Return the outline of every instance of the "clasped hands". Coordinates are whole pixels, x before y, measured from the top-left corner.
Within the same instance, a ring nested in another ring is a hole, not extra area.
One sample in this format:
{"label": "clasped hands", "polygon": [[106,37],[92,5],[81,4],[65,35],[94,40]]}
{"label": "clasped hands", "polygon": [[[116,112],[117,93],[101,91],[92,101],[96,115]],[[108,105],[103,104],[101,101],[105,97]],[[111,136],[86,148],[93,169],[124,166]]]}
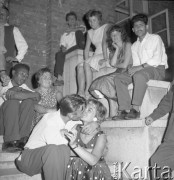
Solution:
{"label": "clasped hands", "polygon": [[128,69],[128,73],[131,77],[132,76],[138,71],[142,70],[142,66],[140,65],[138,66],[134,66]]}

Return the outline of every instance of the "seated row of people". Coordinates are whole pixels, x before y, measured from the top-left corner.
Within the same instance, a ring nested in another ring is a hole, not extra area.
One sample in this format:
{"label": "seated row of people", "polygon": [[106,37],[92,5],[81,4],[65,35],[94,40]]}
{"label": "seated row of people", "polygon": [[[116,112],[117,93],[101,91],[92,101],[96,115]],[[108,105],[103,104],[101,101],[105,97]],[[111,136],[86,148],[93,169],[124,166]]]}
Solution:
{"label": "seated row of people", "polygon": [[[164,44],[160,36],[156,34],[150,34],[148,31],[148,17],[144,14],[138,14],[133,17],[131,21],[132,23],[133,31],[137,37],[137,41],[132,45],[124,28],[117,25],[102,24],[102,15],[100,11],[92,10],[87,13],[87,18],[91,27],[91,28],[87,33],[87,39],[84,54],[84,61],[77,65],[77,76],[78,94],[87,98],[91,95],[98,99],[98,93],[95,92],[99,91],[108,99],[110,106],[110,114],[113,118],[113,120],[122,119],[136,119],[140,117],[140,109],[147,87],[147,82],[150,80],[165,80],[165,69],[168,69],[167,56],[165,50]],[[93,81],[93,71],[98,71],[104,67],[115,67],[117,71],[99,78]],[[95,44],[96,49],[93,55],[89,57],[90,44]],[[128,85],[133,83],[133,94],[131,99],[128,89]],[[113,105],[117,101],[119,110],[117,114],[112,110]]]}
{"label": "seated row of people", "polygon": [[4,143],[2,149],[5,151],[14,152],[22,149],[28,138],[32,128],[33,128],[45,113],[57,111],[57,104],[62,98],[62,93],[60,92],[53,86],[52,75],[49,69],[43,68],[36,73],[35,77],[38,84],[38,88],[34,91],[29,88],[25,83],[28,78],[30,69],[28,65],[19,63],[13,67],[12,72],[12,78],[6,87],[0,86],[0,96],[6,101],[1,105],[0,112],[0,125],[1,129],[0,133],[4,136]]}

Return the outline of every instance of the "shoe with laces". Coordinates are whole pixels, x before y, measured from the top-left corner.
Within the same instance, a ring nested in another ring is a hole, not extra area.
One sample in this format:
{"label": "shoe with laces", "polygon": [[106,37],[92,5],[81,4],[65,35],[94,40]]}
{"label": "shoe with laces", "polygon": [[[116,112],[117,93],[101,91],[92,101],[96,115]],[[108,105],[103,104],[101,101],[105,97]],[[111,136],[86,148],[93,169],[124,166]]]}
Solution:
{"label": "shoe with laces", "polygon": [[126,120],[137,119],[140,117],[140,112],[139,112],[132,108],[130,111],[125,117]]}
{"label": "shoe with laces", "polygon": [[2,151],[6,152],[13,153],[17,152],[22,151],[22,148],[18,147],[17,142],[18,141],[10,141],[8,142],[4,142],[2,146]]}
{"label": "shoe with laces", "polygon": [[117,115],[113,117],[112,116],[112,120],[125,120],[125,116],[129,113],[124,110],[121,111],[117,114],[119,115]]}

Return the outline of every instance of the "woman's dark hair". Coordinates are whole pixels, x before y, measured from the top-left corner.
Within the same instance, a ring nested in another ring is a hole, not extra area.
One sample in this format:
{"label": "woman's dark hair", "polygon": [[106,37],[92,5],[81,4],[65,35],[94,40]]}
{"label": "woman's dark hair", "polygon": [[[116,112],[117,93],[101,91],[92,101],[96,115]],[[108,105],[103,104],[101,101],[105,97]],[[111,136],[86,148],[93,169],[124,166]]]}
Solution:
{"label": "woman's dark hair", "polygon": [[77,21],[77,15],[74,11],[70,11],[70,12],[66,14],[66,21],[68,21],[68,17],[70,16],[74,16]]}
{"label": "woman's dark hair", "polygon": [[134,23],[138,22],[136,21],[141,21],[145,23],[147,26],[148,20],[148,19],[147,15],[143,14],[138,14],[134,16],[133,15],[131,22],[132,26],[134,26]]}
{"label": "woman's dark hair", "polygon": [[40,78],[43,74],[49,72],[47,73],[51,73],[51,70],[49,68],[45,67],[46,68],[43,68],[39,70],[36,72],[34,78],[35,76],[36,86],[39,87],[39,82]]}
{"label": "woman's dark hair", "polygon": [[121,34],[121,38],[124,43],[129,42],[130,42],[130,39],[124,27],[122,27],[117,25],[113,25],[108,29],[107,34],[107,39],[108,47],[111,52],[115,51],[115,49],[112,44],[113,42],[111,37],[111,33],[115,31],[122,33]]}
{"label": "woman's dark hair", "polygon": [[21,69],[26,69],[29,73],[30,69],[30,68],[27,64],[19,63],[15,65],[12,69],[12,70],[17,71],[19,71]]}
{"label": "woman's dark hair", "polygon": [[71,94],[73,95],[68,95],[62,98],[59,104],[60,104],[60,112],[63,116],[67,116],[68,113],[72,113],[77,111],[82,105],[86,105],[86,100],[82,97],[76,94]]}
{"label": "woman's dark hair", "polygon": [[99,101],[94,99],[89,99],[87,102],[87,104],[90,103],[94,104],[96,108],[96,117],[98,121],[104,121],[104,120],[106,116],[107,110],[105,106]]}
{"label": "woman's dark hair", "polygon": [[89,21],[89,18],[95,16],[97,17],[99,21],[102,21],[102,15],[101,11],[98,11],[94,9],[93,10],[89,10],[86,15],[87,20]]}

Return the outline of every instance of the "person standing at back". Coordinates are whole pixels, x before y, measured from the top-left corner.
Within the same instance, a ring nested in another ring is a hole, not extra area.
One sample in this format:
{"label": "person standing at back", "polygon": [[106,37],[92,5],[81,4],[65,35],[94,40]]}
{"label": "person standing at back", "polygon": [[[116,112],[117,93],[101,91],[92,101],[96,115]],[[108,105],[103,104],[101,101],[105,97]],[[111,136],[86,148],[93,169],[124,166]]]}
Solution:
{"label": "person standing at back", "polygon": [[[0,77],[4,87],[5,86],[6,86],[10,80],[10,78],[9,77],[11,68],[17,63],[22,61],[24,57],[27,52],[28,46],[24,38],[18,28],[14,26],[8,24],[9,14],[9,10],[4,6],[3,5],[0,9],[0,35],[1,33],[0,40],[0,46],[2,47],[3,45],[3,52],[4,58],[2,55],[0,60],[1,62],[0,64],[3,64],[3,67],[0,67]],[[0,55],[1,53],[1,48],[0,49]],[[17,53],[16,51],[17,48]]]}
{"label": "person standing at back", "polygon": [[56,62],[55,63],[54,71],[54,75],[57,79],[54,84],[59,86],[64,84],[63,79],[63,72],[65,60],[66,53],[67,54],[77,49],[82,49],[83,51],[85,44],[85,38],[83,33],[87,32],[85,26],[81,25],[78,25],[77,18],[77,16],[75,12],[72,11],[66,14],[66,20],[68,27],[61,37],[60,42],[60,51],[56,53],[55,58]]}

